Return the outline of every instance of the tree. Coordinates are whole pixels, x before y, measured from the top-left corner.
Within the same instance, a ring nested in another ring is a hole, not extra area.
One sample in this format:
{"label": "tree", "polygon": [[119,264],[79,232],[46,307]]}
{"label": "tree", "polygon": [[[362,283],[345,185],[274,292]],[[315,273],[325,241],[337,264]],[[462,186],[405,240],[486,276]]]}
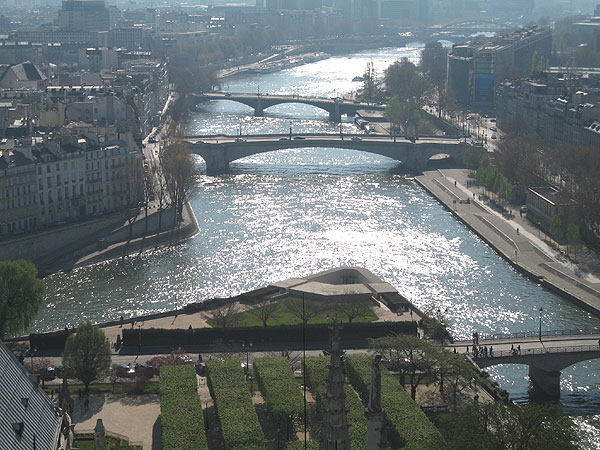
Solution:
{"label": "tree", "polygon": [[285,308],[295,317],[302,323],[305,325],[313,318],[318,314],[317,306],[312,302],[301,299],[291,299],[285,303]]}
{"label": "tree", "polygon": [[392,369],[397,370],[400,374],[400,382],[404,387],[407,377],[410,385],[411,397],[415,401],[417,387],[420,382],[434,375],[438,359],[439,349],[430,341],[418,338],[416,336],[397,334],[393,334],[385,337],[369,340],[370,347],[382,355],[390,361],[390,365]]}
{"label": "tree", "polygon": [[33,322],[45,296],[45,285],[43,280],[37,278],[37,269],[33,263],[23,260],[11,261],[0,262],[0,339],[21,333],[29,329]]}
{"label": "tree", "polygon": [[567,251],[568,252],[569,246],[573,247],[575,253],[576,255],[582,243],[579,226],[573,223],[570,223],[567,228],[567,232],[566,235],[568,244]]}
{"label": "tree", "polygon": [[90,384],[95,381],[106,377],[109,373],[111,361],[111,353],[110,344],[103,331],[97,326],[93,325],[89,320],[79,325],[76,333],[68,337],[62,357],[63,366],[68,377],[78,379],[84,384],[86,393],[88,392]]}
{"label": "tree", "polygon": [[362,95],[365,100],[369,101],[373,101],[377,94],[377,74],[372,60],[367,65],[363,77],[364,79],[363,84],[363,88]]}
{"label": "tree", "polygon": [[248,314],[254,317],[262,323],[266,328],[267,323],[270,318],[274,318],[277,316],[275,314],[279,307],[279,303],[265,299],[260,300],[255,307],[249,310],[248,309]]}
{"label": "tree", "polygon": [[398,96],[399,100],[407,102],[415,102],[420,104],[425,94],[429,88],[429,84],[417,70],[416,66],[406,58],[400,61],[396,61],[386,69],[385,76],[385,81],[387,89],[392,96]]}
{"label": "tree", "polygon": [[164,366],[192,364],[194,360],[180,347],[173,350],[170,354],[157,356],[147,361],[147,365],[148,364],[154,368],[158,372]]}
{"label": "tree", "polygon": [[[400,131],[407,119],[408,113],[407,109],[407,104],[400,101],[397,96],[394,96],[386,105],[385,115],[386,119],[390,121],[395,130]],[[395,135],[397,133],[391,132]]]}
{"label": "tree", "polygon": [[447,67],[447,58],[448,50],[442,46],[441,42],[438,41],[428,42],[421,52],[421,69],[423,73],[435,86],[444,85],[446,81]]}
{"label": "tree", "polygon": [[346,299],[336,303],[335,309],[342,314],[346,315],[350,324],[354,319],[367,316],[371,311],[368,304],[364,300],[356,299]]}
{"label": "tree", "polygon": [[564,230],[562,222],[560,215],[556,214],[551,218],[550,225],[550,229],[549,231],[555,240],[560,241],[564,238]]}
{"label": "tree", "polygon": [[446,85],[447,69],[447,58],[448,50],[438,41],[427,43],[421,54],[421,70],[424,75],[431,83],[434,87],[436,92],[438,111],[438,116],[441,117],[442,105],[448,102]]}
{"label": "tree", "polygon": [[431,339],[438,341],[443,345],[443,341],[446,339],[451,340],[451,335],[448,330],[448,321],[440,309],[434,310],[433,309],[426,312],[427,317],[424,321],[424,325],[423,325],[425,333]]}
{"label": "tree", "polygon": [[161,156],[163,171],[171,200],[176,216],[176,220],[180,221],[183,209],[184,202],[191,191],[195,186],[199,173],[196,167],[190,151],[187,145],[183,139],[183,133],[179,125],[173,122],[168,133],[170,138]]}
{"label": "tree", "polygon": [[439,352],[438,366],[436,372],[440,393],[443,399],[449,403],[454,411],[456,411],[460,401],[464,394],[473,388],[474,379],[477,375],[475,367],[463,355],[446,352]]}
{"label": "tree", "polygon": [[560,414],[555,407],[544,405],[530,405],[506,407],[497,401],[487,403],[476,403],[452,413],[444,416],[439,427],[443,431],[449,450],[538,450],[542,449],[563,450],[576,450],[580,439],[570,418]]}
{"label": "tree", "polygon": [[239,325],[240,319],[238,314],[240,310],[238,303],[234,302],[229,302],[228,304],[220,308],[205,313],[205,317],[206,319],[214,322],[217,327],[223,328],[234,327]]}
{"label": "tree", "polygon": [[504,125],[503,129],[505,133],[501,138],[498,144],[495,154],[496,165],[505,177],[523,187],[526,188],[539,183],[541,178],[540,169],[540,163],[543,159],[541,153],[542,144],[539,137],[528,132],[526,128],[526,119],[518,119]]}

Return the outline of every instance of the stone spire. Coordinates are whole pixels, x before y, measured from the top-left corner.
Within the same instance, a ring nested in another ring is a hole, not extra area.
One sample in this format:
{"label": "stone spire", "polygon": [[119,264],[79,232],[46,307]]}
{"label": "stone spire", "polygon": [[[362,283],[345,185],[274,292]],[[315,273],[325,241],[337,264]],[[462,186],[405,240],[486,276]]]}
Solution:
{"label": "stone spire", "polygon": [[367,435],[366,450],[379,450],[388,449],[387,438],[385,427],[385,412],[381,405],[381,370],[379,365],[382,358],[380,354],[375,356],[371,366],[371,383],[369,401],[368,407],[365,412],[367,420]]}
{"label": "stone spire", "polygon": [[331,346],[330,361],[325,398],[325,408],[323,428],[321,438],[320,450],[351,450],[348,428],[347,414],[345,402],[345,375],[343,363],[343,354],[340,343],[339,333],[340,325],[335,316],[330,327],[331,333]]}

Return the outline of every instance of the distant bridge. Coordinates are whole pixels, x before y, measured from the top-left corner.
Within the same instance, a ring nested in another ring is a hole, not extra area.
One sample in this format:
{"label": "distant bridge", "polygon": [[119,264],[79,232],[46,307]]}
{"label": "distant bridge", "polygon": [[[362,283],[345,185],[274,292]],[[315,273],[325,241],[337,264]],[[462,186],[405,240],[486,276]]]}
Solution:
{"label": "distant bridge", "polygon": [[426,167],[427,163],[431,157],[440,154],[445,154],[457,161],[462,161],[462,151],[466,144],[457,139],[452,139],[440,137],[428,137],[420,138],[413,142],[403,137],[391,137],[387,136],[332,134],[270,135],[226,136],[188,136],[184,138],[192,152],[200,156],[205,160],[208,174],[215,175],[228,172],[230,162],[255,154],[285,149],[320,147],[357,150],[388,157],[395,160],[403,162],[410,171],[420,174]]}
{"label": "distant bridge", "polygon": [[[473,358],[474,362],[482,368],[503,364],[521,364],[529,366],[529,377],[535,387],[547,395],[553,397],[560,397],[560,379],[561,371],[570,366],[579,362],[600,358],[600,347],[599,342],[600,334],[592,334],[584,335],[579,334],[575,335],[563,335],[559,337],[539,339],[531,338],[517,338],[497,340],[479,340],[479,346],[493,346],[492,356],[488,351],[487,356],[480,355]],[[455,342],[457,349],[467,345],[471,347],[472,341]],[[520,351],[516,350],[520,346]]]}
{"label": "distant bridge", "polygon": [[259,117],[264,115],[264,110],[275,105],[289,103],[300,103],[310,105],[324,110],[329,113],[329,120],[333,122],[340,122],[343,114],[351,116],[356,115],[357,111],[362,110],[385,111],[385,106],[370,103],[347,101],[340,98],[331,99],[325,98],[306,97],[294,95],[251,94],[222,92],[209,92],[194,95],[195,102],[198,103],[214,100],[229,100],[244,104],[254,109],[254,115]]}

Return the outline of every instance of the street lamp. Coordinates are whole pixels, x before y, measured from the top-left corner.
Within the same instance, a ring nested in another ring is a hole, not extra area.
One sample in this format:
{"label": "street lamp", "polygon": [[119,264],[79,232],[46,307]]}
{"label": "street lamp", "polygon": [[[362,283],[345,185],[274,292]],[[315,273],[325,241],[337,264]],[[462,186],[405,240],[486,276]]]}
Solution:
{"label": "street lamp", "polygon": [[252,346],[252,342],[251,341],[247,343],[249,344],[242,344],[242,347],[245,348],[246,352],[246,376],[248,379],[249,375],[249,352]]}
{"label": "street lamp", "polygon": [[542,317],[543,309],[541,306],[539,309],[539,341],[542,342]]}
{"label": "street lamp", "polygon": [[302,335],[303,357],[302,367],[303,383],[303,418],[304,446],[304,450],[307,450],[307,406],[306,383],[306,327],[305,312],[306,314],[305,305],[305,294],[303,291],[302,296],[302,325]]}

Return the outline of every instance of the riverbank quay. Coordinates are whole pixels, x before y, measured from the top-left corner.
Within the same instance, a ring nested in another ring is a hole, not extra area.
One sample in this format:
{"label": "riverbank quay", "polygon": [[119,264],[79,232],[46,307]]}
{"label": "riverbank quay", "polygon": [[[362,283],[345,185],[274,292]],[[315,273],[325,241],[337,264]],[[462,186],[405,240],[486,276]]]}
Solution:
{"label": "riverbank quay", "polygon": [[440,169],[426,172],[415,178],[416,182],[426,190],[460,221],[489,245],[516,270],[532,280],[589,312],[600,317],[600,278],[593,268],[587,273],[547,245],[539,235],[539,230],[529,223],[526,218],[518,217],[498,211],[492,203],[480,197],[481,188],[472,184],[468,169]]}
{"label": "riverbank quay", "polygon": [[60,271],[68,271],[75,268],[129,255],[152,248],[168,245],[173,245],[195,235],[198,231],[198,224],[190,206],[187,202],[182,215],[183,221],[177,224],[171,208],[160,211],[156,208],[150,208],[146,218],[143,211],[131,228],[122,214],[117,214],[65,226],[59,228],[0,242],[0,254],[3,260],[27,259],[35,264],[41,276],[47,276]]}

